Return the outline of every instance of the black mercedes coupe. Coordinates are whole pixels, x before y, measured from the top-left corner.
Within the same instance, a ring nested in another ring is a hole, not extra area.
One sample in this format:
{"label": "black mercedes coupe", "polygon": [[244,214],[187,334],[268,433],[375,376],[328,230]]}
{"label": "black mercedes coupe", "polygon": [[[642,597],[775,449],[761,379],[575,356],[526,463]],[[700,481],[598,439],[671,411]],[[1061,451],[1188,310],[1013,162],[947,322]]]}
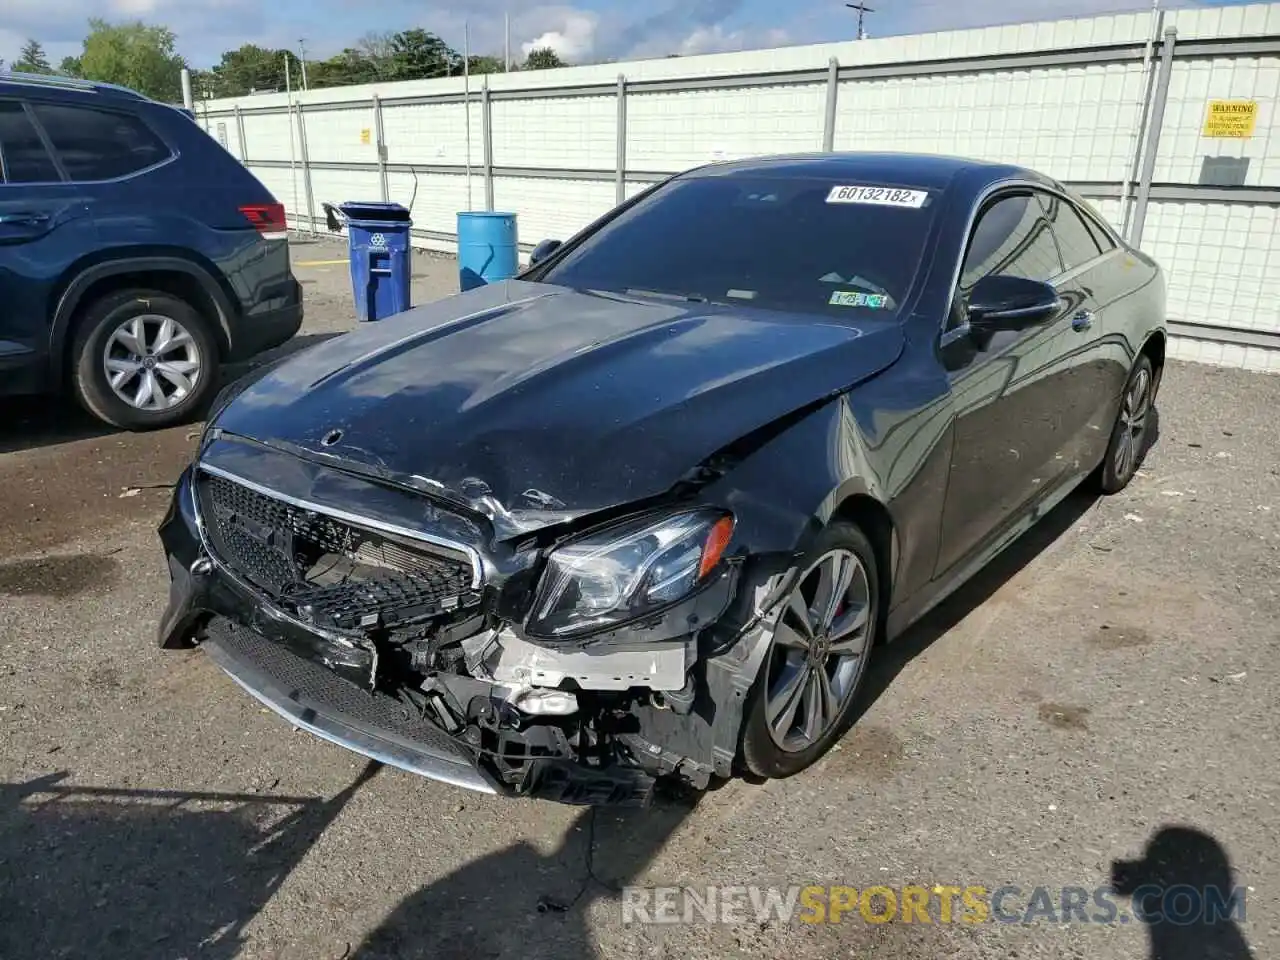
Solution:
{"label": "black mercedes coupe", "polygon": [[166,649],[199,645],[246,690],[297,726],[367,756],[456,786],[574,803],[644,804],[663,777],[699,788],[743,770],[760,777],[788,777],[815,763],[851,724],[868,659],[1084,482],[1113,493],[1131,481],[1143,456],[1166,353],[1165,286],[1161,270],[1055,179],[1013,166],[923,155],[846,153],[764,158],[695,168],[649,188],[564,243],[544,240],[521,276],[415,308],[269,365],[223,391],[160,529],[173,585],[158,637]]}

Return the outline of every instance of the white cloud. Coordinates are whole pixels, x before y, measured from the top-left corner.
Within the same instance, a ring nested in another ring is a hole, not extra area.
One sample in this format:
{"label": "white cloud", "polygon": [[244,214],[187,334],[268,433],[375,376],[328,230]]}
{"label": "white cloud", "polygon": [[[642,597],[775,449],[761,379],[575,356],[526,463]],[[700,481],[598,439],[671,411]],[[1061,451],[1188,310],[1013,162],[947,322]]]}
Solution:
{"label": "white cloud", "polygon": [[564,60],[570,62],[580,61],[590,56],[595,51],[597,25],[598,21],[594,14],[575,11],[564,16],[563,21],[556,28],[546,30],[532,40],[521,43],[521,49],[526,56],[535,49],[548,48],[553,50]]}
{"label": "white cloud", "polygon": [[726,31],[722,25],[717,24],[713,26],[697,28],[681,42],[678,52],[682,55],[692,55],[743,49],[744,35],[742,31]]}

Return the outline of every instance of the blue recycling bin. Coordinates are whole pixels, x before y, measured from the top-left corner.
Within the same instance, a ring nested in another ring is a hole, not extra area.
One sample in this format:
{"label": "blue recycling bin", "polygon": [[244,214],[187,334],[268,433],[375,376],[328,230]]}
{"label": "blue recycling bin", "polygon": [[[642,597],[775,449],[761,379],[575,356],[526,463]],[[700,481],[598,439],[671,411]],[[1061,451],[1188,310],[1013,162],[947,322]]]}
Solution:
{"label": "blue recycling bin", "polygon": [[458,255],[461,291],[466,291],[490,283],[503,281],[514,277],[519,270],[518,255],[517,214],[504,212],[470,211],[457,213]]}
{"label": "blue recycling bin", "polygon": [[361,322],[376,321],[408,310],[411,306],[412,249],[410,243],[411,220],[410,211],[404,206],[394,203],[350,201],[338,206],[347,220],[349,245],[349,262],[357,319]]}

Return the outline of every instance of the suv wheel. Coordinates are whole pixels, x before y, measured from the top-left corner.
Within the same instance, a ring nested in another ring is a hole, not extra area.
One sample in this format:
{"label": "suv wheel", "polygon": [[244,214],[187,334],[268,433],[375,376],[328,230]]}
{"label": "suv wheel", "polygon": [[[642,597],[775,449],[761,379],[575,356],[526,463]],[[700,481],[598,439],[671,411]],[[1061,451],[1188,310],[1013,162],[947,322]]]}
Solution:
{"label": "suv wheel", "polygon": [[201,409],[215,387],[218,369],[218,350],[205,319],[189,303],[169,294],[151,290],[135,289],[112,293],[92,303],[85,311],[78,326],[72,349],[74,389],[81,404],[92,414],[114,426],[131,430],[152,429],[179,424]]}

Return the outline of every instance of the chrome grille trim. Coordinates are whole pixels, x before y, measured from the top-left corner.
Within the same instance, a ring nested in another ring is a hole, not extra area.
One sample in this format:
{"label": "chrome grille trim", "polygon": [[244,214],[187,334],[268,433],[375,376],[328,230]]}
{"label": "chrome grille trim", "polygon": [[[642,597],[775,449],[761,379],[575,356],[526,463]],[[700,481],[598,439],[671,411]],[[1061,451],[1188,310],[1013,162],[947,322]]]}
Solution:
{"label": "chrome grille trim", "polygon": [[[470,562],[472,571],[471,589],[479,591],[484,581],[484,565],[480,553],[470,546],[407,527],[383,522],[287,495],[244,478],[226,469],[199,461],[196,465],[197,470],[240,485],[262,496],[360,528],[406,538],[463,554]],[[200,521],[202,539],[204,539],[204,522],[200,509],[199,497],[194,496],[194,483],[192,496],[195,501],[196,515]],[[209,551],[209,544],[206,538],[205,547]]]}

